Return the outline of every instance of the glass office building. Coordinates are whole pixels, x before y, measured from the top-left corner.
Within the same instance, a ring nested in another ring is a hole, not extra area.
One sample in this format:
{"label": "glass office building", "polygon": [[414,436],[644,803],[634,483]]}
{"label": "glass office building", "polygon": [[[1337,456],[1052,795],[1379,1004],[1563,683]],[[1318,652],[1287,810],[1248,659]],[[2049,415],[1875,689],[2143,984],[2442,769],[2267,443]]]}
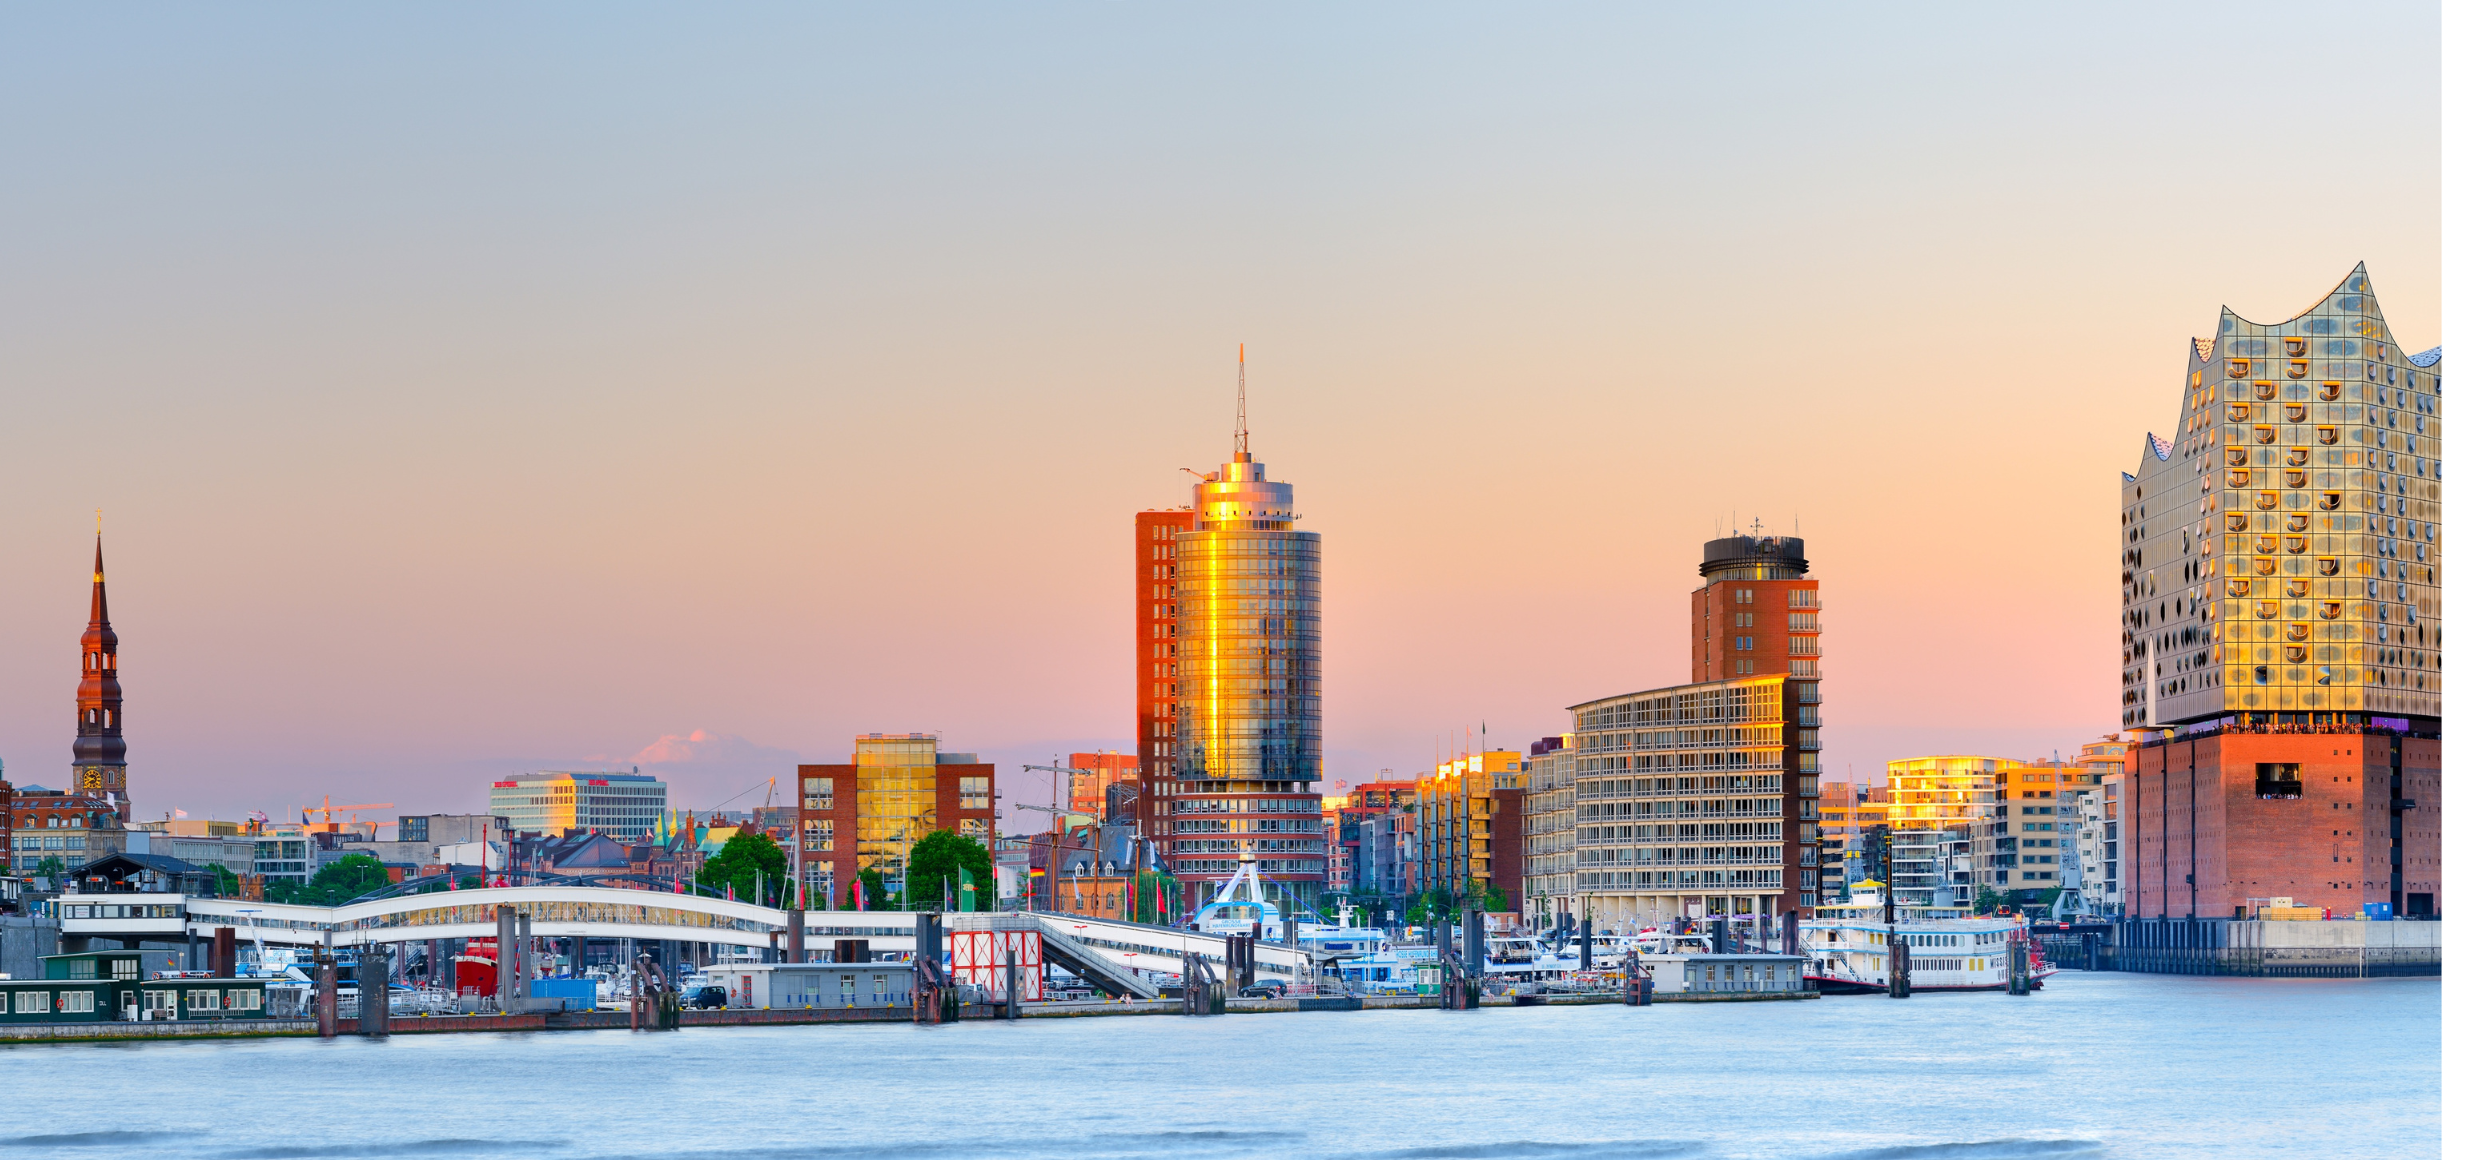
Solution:
{"label": "glass office building", "polygon": [[1321,776],[1320,536],[1295,529],[1292,485],[1267,480],[1264,465],[1253,460],[1242,429],[1232,460],[1194,486],[1194,529],[1176,534],[1177,733],[1181,788],[1175,805],[1171,861],[1191,892],[1253,860],[1262,878],[1315,892],[1324,879],[1324,842],[1315,787]]}
{"label": "glass office building", "polygon": [[510,831],[557,836],[575,829],[591,829],[617,839],[633,840],[656,831],[667,803],[667,785],[652,776],[634,773],[546,772],[493,782],[489,813],[507,819]]}

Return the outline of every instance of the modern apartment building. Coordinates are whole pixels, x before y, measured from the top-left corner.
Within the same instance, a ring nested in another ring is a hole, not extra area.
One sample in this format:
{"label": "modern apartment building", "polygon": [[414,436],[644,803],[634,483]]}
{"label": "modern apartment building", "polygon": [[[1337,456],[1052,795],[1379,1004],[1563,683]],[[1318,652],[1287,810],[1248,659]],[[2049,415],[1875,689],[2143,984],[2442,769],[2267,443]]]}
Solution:
{"label": "modern apartment building", "polygon": [[1885,823],[1896,829],[1937,829],[1952,825],[1965,825],[1987,816],[1998,773],[2007,760],[1979,755],[1941,755],[1889,761],[1887,770]]}
{"label": "modern apartment building", "polygon": [[986,844],[992,842],[994,766],[969,753],[939,752],[939,737],[928,733],[874,733],[857,736],[850,764],[797,766],[800,787],[801,875],[815,893],[841,896],[852,889],[864,869],[876,869],[897,889],[913,843],[937,830],[947,830]]}
{"label": "modern apartment building", "polygon": [[2125,781],[2121,834],[2134,866],[2125,881],[2127,913],[2144,918],[2234,916],[2267,896],[2347,913],[2378,903],[2405,917],[2441,915],[2441,348],[2408,355],[2386,323],[2363,265],[2302,312],[2280,322],[2254,323],[2225,308],[2212,335],[2189,344],[2173,436],[2147,436],[2135,472],[2123,474],[2121,537],[2123,726],[2143,732]]}
{"label": "modern apartment building", "polygon": [[1640,925],[1686,917],[1806,913],[1818,902],[1821,696],[1821,598],[1799,537],[1734,534],[1705,543],[1698,586],[1689,593],[1692,684],[1605,697],[1570,707],[1573,822],[1573,906],[1616,924]]}
{"label": "modern apartment building", "polygon": [[1818,695],[1816,681],[1763,676],[1643,691],[1571,706],[1576,752],[1575,790],[1577,891],[1599,922],[1640,926],[1677,919],[1727,915],[1785,914],[1815,906],[1813,833],[1818,774],[1800,770],[1815,753],[1802,747],[1796,715]]}
{"label": "modern apartment building", "polygon": [[1821,788],[1818,840],[1822,898],[1848,899],[1850,884],[1876,876],[1875,870],[1862,866],[1857,877],[1851,876],[1845,863],[1862,848],[1864,835],[1873,828],[1884,827],[1888,808],[1883,792],[1870,785],[1847,782],[1824,782]]}
{"label": "modern apartment building", "polygon": [[1192,486],[1193,529],[1171,534],[1172,648],[1176,656],[1176,735],[1180,776],[1168,860],[1191,907],[1203,902],[1218,882],[1251,861],[1262,879],[1307,906],[1324,887],[1326,868],[1320,797],[1322,741],[1320,536],[1298,529],[1292,485],[1271,480],[1249,449],[1244,386],[1231,460]]}
{"label": "modern apartment building", "polygon": [[1523,896],[1523,756],[1512,751],[1485,751],[1438,764],[1430,777],[1420,779],[1415,802],[1416,847],[1415,892],[1441,890],[1462,900],[1477,901],[1495,887],[1513,908]]}
{"label": "modern apartment building", "polygon": [[590,829],[627,841],[655,833],[667,804],[667,784],[648,774],[546,771],[492,782],[489,814],[507,819],[511,831],[557,836],[574,829]]}
{"label": "modern apartment building", "polygon": [[1532,742],[1525,766],[1524,824],[1525,862],[1523,893],[1526,921],[1536,930],[1570,929],[1582,920],[1577,900],[1575,862],[1575,754],[1572,735],[1562,734]]}

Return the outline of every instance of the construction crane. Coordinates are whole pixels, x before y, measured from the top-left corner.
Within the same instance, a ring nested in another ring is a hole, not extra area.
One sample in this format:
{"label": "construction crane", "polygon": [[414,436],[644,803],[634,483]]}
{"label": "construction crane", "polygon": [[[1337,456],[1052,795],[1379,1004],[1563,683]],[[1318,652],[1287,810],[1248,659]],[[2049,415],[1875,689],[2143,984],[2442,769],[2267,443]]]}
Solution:
{"label": "construction crane", "polygon": [[[361,809],[395,808],[395,803],[367,803],[339,806],[333,805],[331,796],[323,795],[321,807],[301,807],[300,812],[303,824],[307,827],[315,825],[318,832],[337,832],[340,828],[333,820],[334,813],[342,811],[357,811]],[[321,823],[311,823],[309,819],[312,813],[322,814]],[[358,816],[350,820],[357,823]]]}

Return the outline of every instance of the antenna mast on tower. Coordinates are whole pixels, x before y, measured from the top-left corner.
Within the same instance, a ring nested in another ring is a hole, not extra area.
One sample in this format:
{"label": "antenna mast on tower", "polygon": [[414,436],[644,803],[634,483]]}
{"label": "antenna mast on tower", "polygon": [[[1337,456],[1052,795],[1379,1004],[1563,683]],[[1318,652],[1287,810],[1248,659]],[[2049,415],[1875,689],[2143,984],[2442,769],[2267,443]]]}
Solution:
{"label": "antenna mast on tower", "polygon": [[1246,412],[1245,371],[1245,342],[1239,345],[1238,384],[1238,404],[1235,425],[1235,462],[1245,462],[1249,460],[1248,426]]}

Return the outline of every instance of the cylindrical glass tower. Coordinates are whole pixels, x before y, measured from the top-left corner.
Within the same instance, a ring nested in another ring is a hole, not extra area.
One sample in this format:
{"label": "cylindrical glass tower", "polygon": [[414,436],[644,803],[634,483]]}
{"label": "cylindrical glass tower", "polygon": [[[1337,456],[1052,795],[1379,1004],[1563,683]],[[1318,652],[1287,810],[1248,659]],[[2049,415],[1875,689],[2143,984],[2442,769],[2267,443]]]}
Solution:
{"label": "cylindrical glass tower", "polygon": [[1196,530],[1176,535],[1180,776],[1175,867],[1189,883],[1228,874],[1245,862],[1255,862],[1262,877],[1302,884],[1323,880],[1326,867],[1314,785],[1321,778],[1320,536],[1293,529],[1292,485],[1266,481],[1264,466],[1240,449],[1231,461],[1194,487]]}

